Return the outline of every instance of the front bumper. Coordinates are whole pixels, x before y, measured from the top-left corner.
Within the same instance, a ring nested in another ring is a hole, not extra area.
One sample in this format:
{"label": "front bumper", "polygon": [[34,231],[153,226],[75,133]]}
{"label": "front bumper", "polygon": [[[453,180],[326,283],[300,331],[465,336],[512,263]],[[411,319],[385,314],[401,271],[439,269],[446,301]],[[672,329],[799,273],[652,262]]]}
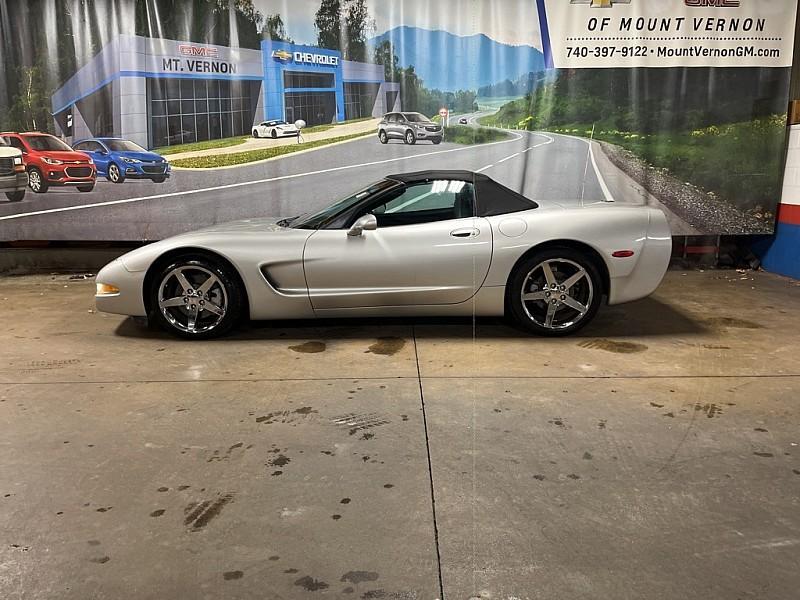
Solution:
{"label": "front bumper", "polygon": [[102,312],[141,317],[147,316],[144,304],[143,293],[143,287],[145,271],[137,272],[129,272],[120,259],[116,259],[101,269],[96,278],[96,282],[112,285],[119,289],[118,293],[107,295],[95,295],[96,308]]}
{"label": "front bumper", "polygon": [[50,165],[46,164],[42,166],[45,179],[49,185],[80,185],[93,184],[96,179],[96,169],[94,165],[84,164]]}
{"label": "front bumper", "polygon": [[141,164],[137,163],[127,164],[123,165],[125,169],[124,174],[125,178],[138,179],[152,179],[169,178],[171,174],[171,170],[168,163],[161,163]]}
{"label": "front bumper", "polygon": [[443,131],[440,129],[436,131],[432,131],[416,129],[415,134],[418,140],[441,140],[443,136]]}
{"label": "front bumper", "polygon": [[23,172],[0,176],[0,192],[10,192],[24,190],[28,184],[28,177],[27,173],[23,171]]}

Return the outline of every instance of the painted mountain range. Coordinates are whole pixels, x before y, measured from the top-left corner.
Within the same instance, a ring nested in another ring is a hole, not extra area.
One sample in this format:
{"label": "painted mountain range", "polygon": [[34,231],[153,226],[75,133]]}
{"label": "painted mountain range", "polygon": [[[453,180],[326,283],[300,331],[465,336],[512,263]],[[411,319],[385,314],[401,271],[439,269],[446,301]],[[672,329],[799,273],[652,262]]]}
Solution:
{"label": "painted mountain range", "polygon": [[497,42],[483,34],[468,36],[459,36],[440,30],[430,30],[407,26],[399,26],[371,39],[369,43],[372,48],[387,40],[391,42],[401,67],[414,66],[416,73],[424,80],[426,88],[447,91],[462,89],[473,90],[507,80],[513,81],[526,74],[544,70],[543,53],[531,46],[515,46]]}

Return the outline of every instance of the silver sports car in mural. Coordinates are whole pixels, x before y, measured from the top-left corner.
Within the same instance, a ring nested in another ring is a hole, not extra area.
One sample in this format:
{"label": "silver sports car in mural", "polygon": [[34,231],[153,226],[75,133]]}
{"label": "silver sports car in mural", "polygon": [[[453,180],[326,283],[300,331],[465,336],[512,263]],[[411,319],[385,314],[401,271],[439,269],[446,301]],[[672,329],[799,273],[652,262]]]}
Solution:
{"label": "silver sports car in mural", "polygon": [[566,335],[590,322],[604,298],[612,305],[651,295],[662,279],[671,255],[671,235],[665,216],[657,209],[606,204],[567,209],[554,203],[537,204],[481,174],[462,171],[441,171],[392,175],[316,213],[283,219],[253,219],[214,226],[173,237],[132,251],[104,267],[97,276],[96,306],[102,311],[150,318],[175,335],[198,340],[225,334],[242,319],[301,319],[314,317],[508,315],[522,328],[542,335]]}

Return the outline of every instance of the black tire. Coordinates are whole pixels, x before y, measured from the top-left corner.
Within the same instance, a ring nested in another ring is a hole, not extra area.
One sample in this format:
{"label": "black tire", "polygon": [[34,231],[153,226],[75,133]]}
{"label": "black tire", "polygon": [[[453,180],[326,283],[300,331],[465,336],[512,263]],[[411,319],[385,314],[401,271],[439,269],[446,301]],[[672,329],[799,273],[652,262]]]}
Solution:
{"label": "black tire", "polygon": [[162,176],[163,177],[156,177],[152,178],[152,181],[155,183],[163,183],[165,182],[167,178]]}
{"label": "black tire", "polygon": [[259,137],[258,131],[255,129],[253,129],[252,133],[252,137],[256,139],[260,138]]}
{"label": "black tire", "polygon": [[[198,340],[215,338],[227,334],[239,321],[245,305],[245,293],[237,277],[225,263],[205,255],[187,254],[172,259],[158,266],[151,280],[149,295],[150,318],[167,332],[180,338]],[[224,309],[224,313],[220,318],[207,310],[190,311],[183,306],[161,308],[160,301],[163,287],[164,299],[188,297],[189,290],[196,295],[184,301],[187,307],[192,303],[196,306],[205,302]],[[204,298],[196,296],[199,290],[192,288],[187,291],[181,287],[177,278],[172,273],[177,269],[184,269],[187,280],[190,284],[201,287],[210,273],[217,277],[217,283],[213,284]],[[196,324],[194,333],[190,329],[190,314],[195,313]]]}
{"label": "black tire", "polygon": [[385,131],[381,130],[378,135],[379,141],[383,144],[387,144],[388,142],[388,137]]}
{"label": "black tire", "polygon": [[25,190],[24,189],[20,190],[17,190],[13,192],[6,192],[7,199],[11,202],[18,202],[23,200],[25,195]]}
{"label": "black tire", "polygon": [[408,130],[405,134],[404,138],[404,142],[408,145],[412,145],[416,144],[416,137],[413,131],[412,130]]}
{"label": "black tire", "polygon": [[[589,323],[594,317],[601,303],[603,292],[603,281],[594,259],[579,251],[568,247],[551,247],[535,253],[518,264],[510,277],[507,289],[507,305],[512,319],[520,328],[542,336],[557,337],[568,335],[577,331]],[[546,261],[555,279],[556,288],[546,284],[546,276],[542,266]],[[579,279],[568,289],[563,289],[561,284],[580,275]],[[523,301],[522,293],[547,297]],[[548,313],[552,303],[555,311],[548,327]],[[563,302],[566,298],[569,303],[585,307],[583,312]]]}
{"label": "black tire", "polygon": [[90,184],[76,186],[79,192],[85,193],[90,192],[94,189],[95,185],[94,183]]}
{"label": "black tire", "polygon": [[107,172],[107,179],[113,183],[123,183],[125,180],[125,175],[115,163],[111,162],[108,167]]}
{"label": "black tire", "polygon": [[438,145],[441,144],[442,140],[441,138],[436,138],[432,140],[432,142],[434,145]]}
{"label": "black tire", "polygon": [[28,170],[29,180],[29,186],[34,193],[46,193],[49,187],[49,186],[42,173],[37,167],[33,167]]}
{"label": "black tire", "polygon": [[271,133],[271,138],[273,139],[277,139],[277,134],[276,130],[273,129]]}

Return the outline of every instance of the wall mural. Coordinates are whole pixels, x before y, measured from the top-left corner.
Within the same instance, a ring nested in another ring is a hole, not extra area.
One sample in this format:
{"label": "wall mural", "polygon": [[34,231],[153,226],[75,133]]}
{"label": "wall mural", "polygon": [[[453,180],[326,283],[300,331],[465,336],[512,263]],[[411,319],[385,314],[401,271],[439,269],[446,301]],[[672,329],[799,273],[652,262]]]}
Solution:
{"label": "wall mural", "polygon": [[535,200],[569,205],[611,202],[659,206],[667,214],[675,235],[771,233],[780,196],[796,6],[795,0],[447,0],[31,0],[0,0],[0,35],[4,59],[0,71],[0,143],[20,151],[22,166],[14,164],[13,150],[0,152],[0,240],[150,240],[224,221],[257,217],[286,217],[314,211],[390,173],[437,168],[479,170]]}

